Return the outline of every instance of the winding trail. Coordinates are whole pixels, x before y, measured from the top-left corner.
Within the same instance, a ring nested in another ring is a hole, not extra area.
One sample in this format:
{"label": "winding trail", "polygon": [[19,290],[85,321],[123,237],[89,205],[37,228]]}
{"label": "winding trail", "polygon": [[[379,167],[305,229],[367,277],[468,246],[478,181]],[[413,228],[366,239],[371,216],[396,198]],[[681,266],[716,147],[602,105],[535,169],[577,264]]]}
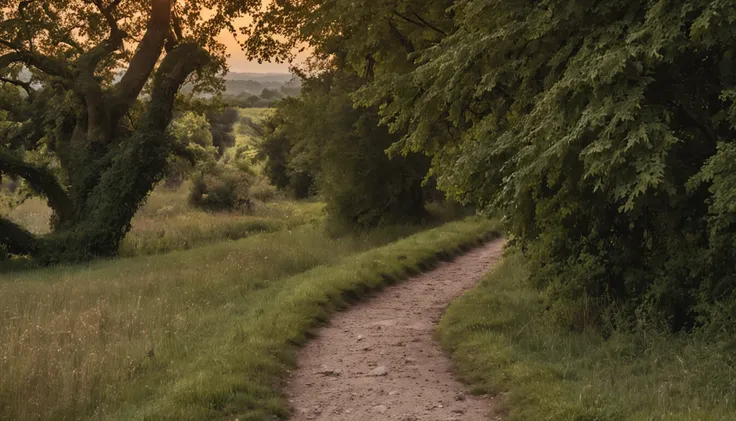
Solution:
{"label": "winding trail", "polygon": [[434,270],[414,277],[398,285],[385,289],[376,297],[333,316],[329,324],[318,332],[318,336],[300,351],[298,369],[291,373],[287,393],[295,410],[291,421],[317,420],[325,421],[488,421],[491,415],[492,399],[468,396],[464,386],[454,378],[451,361],[431,336],[448,303],[473,286],[501,256],[503,240],[496,240],[451,261],[442,263]]}

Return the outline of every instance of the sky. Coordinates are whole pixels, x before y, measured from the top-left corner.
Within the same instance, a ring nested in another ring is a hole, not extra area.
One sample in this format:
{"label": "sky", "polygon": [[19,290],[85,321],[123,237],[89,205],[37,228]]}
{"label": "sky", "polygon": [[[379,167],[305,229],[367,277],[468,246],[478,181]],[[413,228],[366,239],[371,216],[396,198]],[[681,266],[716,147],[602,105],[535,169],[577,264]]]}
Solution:
{"label": "sky", "polygon": [[250,73],[289,73],[288,64],[268,63],[259,63],[246,60],[242,51],[239,49],[230,52],[232,56],[228,61],[231,72]]}
{"label": "sky", "polygon": [[[230,56],[228,63],[232,72],[251,73],[289,73],[289,64],[281,63],[260,63],[247,60],[244,53],[232,34],[225,31],[218,36],[219,41],[227,46]],[[245,26],[248,22],[247,18],[240,18],[234,22],[236,27]]]}

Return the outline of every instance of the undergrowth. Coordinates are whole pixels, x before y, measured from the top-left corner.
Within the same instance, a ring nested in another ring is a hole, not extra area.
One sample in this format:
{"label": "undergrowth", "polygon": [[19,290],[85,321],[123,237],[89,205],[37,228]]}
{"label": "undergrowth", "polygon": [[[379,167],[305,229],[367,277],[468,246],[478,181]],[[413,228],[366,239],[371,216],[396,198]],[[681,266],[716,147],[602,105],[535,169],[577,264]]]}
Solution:
{"label": "undergrowth", "polygon": [[728,348],[727,342],[694,334],[668,335],[645,329],[630,333],[616,332],[606,339],[594,331],[576,333],[563,329],[547,316],[547,298],[528,283],[529,270],[525,261],[520,255],[511,255],[476,287],[452,304],[441,323],[438,334],[443,344],[452,354],[462,376],[477,393],[499,395],[496,409],[510,421],[724,421],[736,419],[736,359],[733,349]]}

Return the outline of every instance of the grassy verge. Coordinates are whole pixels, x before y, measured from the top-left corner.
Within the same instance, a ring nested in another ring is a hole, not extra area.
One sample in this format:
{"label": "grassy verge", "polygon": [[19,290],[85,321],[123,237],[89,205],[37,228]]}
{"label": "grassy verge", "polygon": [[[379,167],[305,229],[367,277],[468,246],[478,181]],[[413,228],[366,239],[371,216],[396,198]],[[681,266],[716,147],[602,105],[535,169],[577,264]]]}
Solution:
{"label": "grassy verge", "polygon": [[406,233],[405,229],[377,231],[357,238],[329,239],[320,227],[304,226],[295,230],[253,236],[243,240],[165,255],[94,263],[90,265],[21,272],[0,275],[0,420],[89,420],[206,420],[217,419],[268,420],[288,414],[288,406],[279,393],[280,380],[293,361],[295,346],[303,342],[311,330],[331,312],[367,292],[429,266],[435,261],[483,238],[495,227],[493,223],[467,220],[426,231],[384,247],[374,248]]}
{"label": "grassy verge", "polygon": [[518,254],[509,257],[476,288],[453,303],[444,317],[438,333],[444,346],[451,352],[463,378],[479,393],[502,394],[500,412],[508,413],[507,420],[588,421],[618,421],[622,420],[651,421],[723,421],[736,419],[736,356],[733,351],[696,335],[668,336],[646,332],[632,333],[617,333],[606,340],[593,332],[580,334],[568,332],[550,324],[544,314],[545,304],[544,295],[526,286],[527,271],[524,260]]}

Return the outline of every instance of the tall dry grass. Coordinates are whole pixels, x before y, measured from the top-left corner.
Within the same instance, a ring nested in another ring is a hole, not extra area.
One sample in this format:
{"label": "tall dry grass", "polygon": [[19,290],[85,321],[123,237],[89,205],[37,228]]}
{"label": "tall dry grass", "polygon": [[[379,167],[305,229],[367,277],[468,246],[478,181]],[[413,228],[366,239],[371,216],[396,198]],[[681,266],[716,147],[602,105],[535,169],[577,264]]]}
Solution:
{"label": "tall dry grass", "polygon": [[87,265],[0,274],[0,419],[11,421],[104,418],[112,411],[124,411],[126,402],[141,402],[163,391],[169,381],[186,374],[187,366],[212,347],[220,346],[232,327],[230,323],[274,294],[281,279],[395,239],[399,231],[385,230],[362,236],[337,239],[327,236],[320,226],[304,226],[291,231],[257,235],[243,240],[170,254],[92,263]]}
{"label": "tall dry grass", "polygon": [[[184,250],[222,241],[241,239],[255,234],[293,228],[300,225],[320,220],[323,215],[323,204],[316,202],[300,202],[277,200],[266,203],[256,203],[254,210],[248,214],[224,212],[207,212],[190,207],[187,200],[190,185],[186,183],[174,191],[158,188],[152,193],[133,219],[130,231],[121,245],[120,254],[125,257],[158,254],[178,250]],[[50,230],[50,219],[52,212],[42,199],[32,198],[13,209],[0,210],[0,214],[5,214],[12,220],[36,234],[47,234]]]}

